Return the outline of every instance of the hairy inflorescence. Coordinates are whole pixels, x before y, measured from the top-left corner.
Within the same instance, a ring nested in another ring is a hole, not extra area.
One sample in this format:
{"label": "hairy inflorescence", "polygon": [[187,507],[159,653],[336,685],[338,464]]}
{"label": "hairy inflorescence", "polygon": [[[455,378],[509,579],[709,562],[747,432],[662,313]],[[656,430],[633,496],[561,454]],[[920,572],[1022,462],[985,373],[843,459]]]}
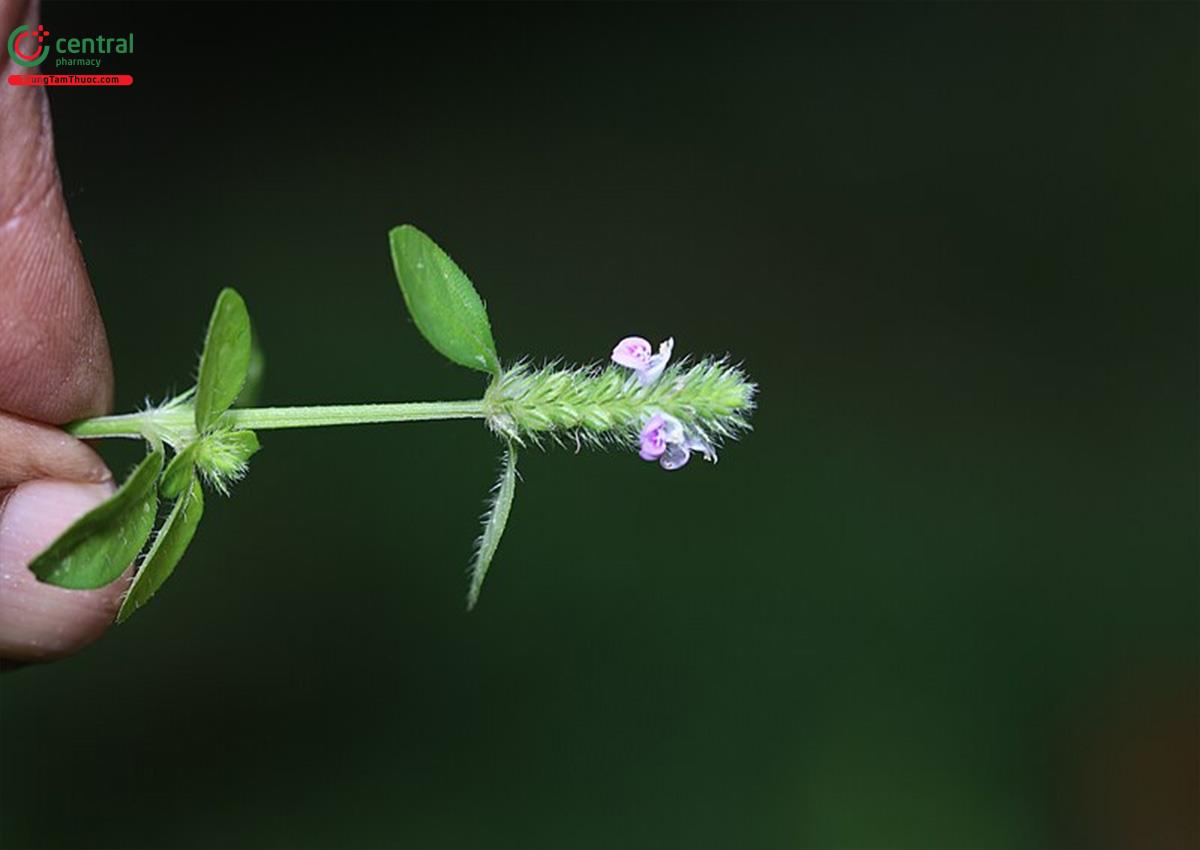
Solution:
{"label": "hairy inflorescence", "polygon": [[669,366],[650,385],[644,385],[627,370],[613,365],[566,367],[552,363],[537,369],[525,361],[505,370],[484,395],[488,426],[496,433],[521,444],[530,443],[539,446],[548,439],[564,446],[636,446],[642,429],[655,414],[663,413],[678,419],[687,430],[715,446],[749,429],[748,417],[754,406],[755,385],[749,381],[740,367],[722,359],[705,358],[695,363],[682,362]]}

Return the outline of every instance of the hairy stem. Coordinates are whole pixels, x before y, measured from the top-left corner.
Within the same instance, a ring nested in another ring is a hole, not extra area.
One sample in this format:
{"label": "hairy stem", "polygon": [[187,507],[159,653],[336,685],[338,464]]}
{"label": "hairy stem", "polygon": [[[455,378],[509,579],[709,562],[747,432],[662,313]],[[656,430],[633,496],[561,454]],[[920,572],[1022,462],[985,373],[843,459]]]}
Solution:
{"label": "hairy stem", "polygon": [[[231,428],[257,430],[379,423],[422,421],[486,417],[483,401],[401,403],[336,405],[231,409],[222,415],[220,423]],[[82,438],[120,437],[142,439],[151,439],[156,436],[171,442],[194,433],[194,410],[189,404],[127,414],[101,417],[77,421],[65,427],[69,434]]]}

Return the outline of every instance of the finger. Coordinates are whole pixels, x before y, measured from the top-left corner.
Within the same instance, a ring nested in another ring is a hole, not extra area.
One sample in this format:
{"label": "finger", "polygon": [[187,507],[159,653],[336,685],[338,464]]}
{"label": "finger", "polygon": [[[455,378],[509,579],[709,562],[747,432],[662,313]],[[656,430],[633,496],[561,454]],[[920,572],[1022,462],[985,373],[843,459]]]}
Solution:
{"label": "finger", "polygon": [[70,590],[39,582],[27,565],[76,519],[108,497],[113,491],[112,475],[102,461],[88,446],[53,427],[0,413],[0,670],[5,669],[5,662],[49,660],[67,655],[96,640],[111,623],[128,583],[129,571],[117,582],[96,590]]}
{"label": "finger", "polygon": [[[103,325],[70,223],[55,162],[48,101],[42,87],[0,85],[0,233],[0,409],[29,419],[57,423],[106,412],[111,402],[113,374]],[[0,4],[3,33],[23,22],[36,24],[37,3],[7,2]],[[10,61],[6,52],[3,76],[27,70]]]}
{"label": "finger", "polygon": [[85,444],[56,428],[5,414],[0,412],[0,490],[37,478],[48,478],[95,483],[111,481],[112,476],[100,457]]}
{"label": "finger", "polygon": [[71,523],[113,493],[112,483],[94,484],[47,480],[27,481],[9,492],[0,513],[0,657],[12,661],[47,661],[73,653],[97,639],[112,622],[129,583],[130,570],[113,583],[97,590],[83,591],[65,589],[38,582],[27,564]]}

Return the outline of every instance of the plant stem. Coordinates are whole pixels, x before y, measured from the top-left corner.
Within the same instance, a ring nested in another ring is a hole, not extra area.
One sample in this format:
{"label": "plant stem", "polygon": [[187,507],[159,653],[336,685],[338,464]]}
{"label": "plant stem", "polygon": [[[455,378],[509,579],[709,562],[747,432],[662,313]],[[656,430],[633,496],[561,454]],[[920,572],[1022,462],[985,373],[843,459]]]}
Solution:
{"label": "plant stem", "polygon": [[[392,403],[231,409],[221,416],[221,424],[234,428],[257,430],[472,418],[485,418],[484,403],[479,400],[442,402]],[[194,433],[194,410],[189,404],[134,413],[94,418],[71,423],[66,429],[72,435],[82,438],[122,437],[144,439],[153,434],[165,435]]]}

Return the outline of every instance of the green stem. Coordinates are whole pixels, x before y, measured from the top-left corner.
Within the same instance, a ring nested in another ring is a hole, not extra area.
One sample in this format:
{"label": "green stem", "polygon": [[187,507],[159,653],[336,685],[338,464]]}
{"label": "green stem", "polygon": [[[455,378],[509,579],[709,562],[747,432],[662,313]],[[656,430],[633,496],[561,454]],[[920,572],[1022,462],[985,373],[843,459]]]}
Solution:
{"label": "green stem", "polygon": [[[257,430],[379,423],[423,421],[485,417],[484,403],[480,401],[454,401],[450,402],[429,402],[231,409],[222,416],[221,423],[230,427]],[[189,404],[175,407],[156,409],[136,413],[93,418],[72,423],[65,429],[76,437],[85,438],[119,437],[147,439],[153,434],[164,435],[194,433],[194,410]]]}

